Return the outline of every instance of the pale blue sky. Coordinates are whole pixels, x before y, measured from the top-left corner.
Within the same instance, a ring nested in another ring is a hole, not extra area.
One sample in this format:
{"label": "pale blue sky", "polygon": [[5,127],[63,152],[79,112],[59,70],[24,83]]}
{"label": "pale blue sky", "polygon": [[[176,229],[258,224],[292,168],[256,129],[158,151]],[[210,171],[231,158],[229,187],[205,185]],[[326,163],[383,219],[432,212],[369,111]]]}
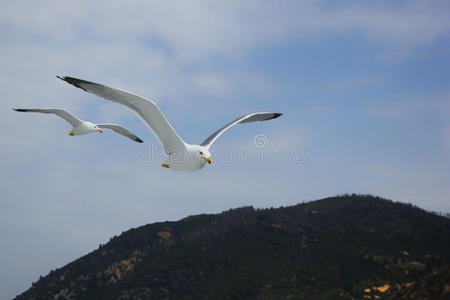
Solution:
{"label": "pale blue sky", "polygon": [[[0,299],[8,299],[28,288],[38,277],[91,251],[114,235],[133,227],[164,220],[174,220],[193,214],[218,212],[238,206],[279,207],[342,193],[368,193],[414,204],[426,209],[449,212],[450,178],[450,3],[446,1],[382,1],[246,1],[145,2],[141,1],[71,1],[3,1],[0,16],[0,86],[2,93],[0,116],[0,186],[2,190],[0,216],[1,251],[0,256]],[[283,112],[284,116],[276,120],[233,128],[215,143],[216,163],[194,173],[177,173],[146,163],[147,151],[157,152],[161,147],[142,122],[125,108],[99,99],[56,79],[57,74],[77,77],[121,88],[154,99],[186,142],[199,143],[219,127],[243,114],[259,111]],[[146,142],[139,145],[112,133],[72,137],[63,134],[70,127],[56,117],[14,113],[10,107],[58,107],[68,109],[81,118],[95,122],[117,122],[129,128]],[[231,164],[225,164],[239,148],[288,160],[278,164],[248,164],[248,158],[237,154]],[[254,138],[263,133],[269,143],[261,149],[254,146]],[[301,154],[300,161],[291,161],[294,153]]]}

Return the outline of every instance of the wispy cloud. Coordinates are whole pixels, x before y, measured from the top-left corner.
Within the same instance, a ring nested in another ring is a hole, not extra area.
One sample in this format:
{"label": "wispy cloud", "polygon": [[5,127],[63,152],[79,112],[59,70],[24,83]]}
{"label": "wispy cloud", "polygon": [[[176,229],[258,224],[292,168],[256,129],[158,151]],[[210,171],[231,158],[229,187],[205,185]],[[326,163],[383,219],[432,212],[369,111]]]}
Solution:
{"label": "wispy cloud", "polygon": [[367,104],[368,109],[379,116],[389,118],[407,118],[422,117],[427,114],[431,115],[435,118],[444,120],[448,117],[448,113],[450,110],[450,91],[441,91],[436,93],[418,94],[405,93],[396,96],[392,99],[384,99]]}

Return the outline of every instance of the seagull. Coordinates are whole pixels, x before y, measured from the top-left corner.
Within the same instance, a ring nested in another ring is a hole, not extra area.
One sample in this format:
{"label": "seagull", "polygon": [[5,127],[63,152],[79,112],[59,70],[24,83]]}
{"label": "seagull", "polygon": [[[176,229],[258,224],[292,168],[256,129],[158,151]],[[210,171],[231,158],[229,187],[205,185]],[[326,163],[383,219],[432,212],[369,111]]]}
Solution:
{"label": "seagull", "polygon": [[254,113],[242,116],[224,126],[216,131],[199,145],[188,144],[183,141],[168,121],[157,105],[153,101],[126,91],[84,80],[66,76],[56,76],[60,79],[78,88],[110,101],[121,104],[132,110],[143,120],[159,141],[168,160],[160,163],[162,167],[169,168],[173,170],[192,171],[198,170],[204,167],[206,163],[211,164],[212,162],[210,150],[212,144],[226,131],[235,125],[239,124],[270,120],[280,117],[282,113],[260,112]]}
{"label": "seagull", "polygon": [[129,138],[130,139],[139,143],[142,143],[143,141],[135,135],[123,127],[119,125],[113,124],[94,124],[88,121],[83,121],[79,119],[70,113],[65,110],[61,109],[52,108],[48,109],[33,109],[13,108],[14,111],[21,112],[31,112],[49,114],[54,114],[58,116],[66,121],[74,127],[67,133],[71,136],[82,135],[89,133],[94,132],[104,133],[102,129],[110,129],[117,133]]}

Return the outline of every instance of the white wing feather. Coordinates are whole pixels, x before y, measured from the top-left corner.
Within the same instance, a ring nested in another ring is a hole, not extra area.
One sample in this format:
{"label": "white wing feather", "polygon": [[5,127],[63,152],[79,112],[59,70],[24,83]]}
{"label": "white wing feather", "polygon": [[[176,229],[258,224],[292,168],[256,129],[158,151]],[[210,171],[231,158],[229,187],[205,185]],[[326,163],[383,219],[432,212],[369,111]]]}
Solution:
{"label": "white wing feather", "polygon": [[280,113],[279,113],[258,112],[240,117],[221,128],[215,132],[204,141],[202,142],[201,146],[205,147],[210,148],[214,141],[227,130],[237,124],[247,123],[260,121],[264,121],[273,119],[277,118],[283,114]]}
{"label": "white wing feather", "polygon": [[63,109],[27,109],[13,108],[13,110],[20,112],[32,112],[48,114],[54,114],[58,116],[66,121],[73,126],[79,125],[82,121]]}
{"label": "white wing feather", "polygon": [[105,128],[110,129],[117,133],[129,138],[130,139],[137,142],[142,143],[143,141],[131,132],[125,128],[119,125],[115,124],[98,124],[96,125],[100,128]]}
{"label": "white wing feather", "polygon": [[161,144],[165,153],[168,155],[172,152],[181,151],[187,148],[185,144],[162,113],[154,102],[143,97],[118,89],[87,81],[71,77],[64,76],[64,77],[56,76],[59,78],[77,87],[107,100],[124,105],[135,112],[148,126],[155,135]]}

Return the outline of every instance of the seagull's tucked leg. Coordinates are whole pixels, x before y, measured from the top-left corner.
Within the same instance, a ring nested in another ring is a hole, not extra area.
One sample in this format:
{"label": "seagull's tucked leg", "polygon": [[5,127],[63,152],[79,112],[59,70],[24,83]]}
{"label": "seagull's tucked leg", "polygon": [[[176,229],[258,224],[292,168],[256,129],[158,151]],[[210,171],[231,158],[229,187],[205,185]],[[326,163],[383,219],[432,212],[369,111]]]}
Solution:
{"label": "seagull's tucked leg", "polygon": [[162,167],[166,168],[170,168],[168,164],[166,163],[162,163],[161,166]]}

